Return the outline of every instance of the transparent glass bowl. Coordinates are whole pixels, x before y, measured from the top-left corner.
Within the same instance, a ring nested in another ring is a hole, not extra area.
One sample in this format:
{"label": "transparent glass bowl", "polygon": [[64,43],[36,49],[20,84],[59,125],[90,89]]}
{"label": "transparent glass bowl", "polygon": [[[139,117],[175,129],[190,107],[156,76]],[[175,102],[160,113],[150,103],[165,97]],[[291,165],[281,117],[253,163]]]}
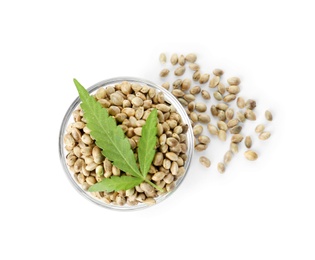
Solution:
{"label": "transparent glass bowl", "polygon": [[[171,191],[165,194],[166,195],[161,195],[155,198],[156,204],[164,200],[176,191],[184,179],[189,169],[190,164],[194,149],[194,140],[192,128],[189,119],[185,110],[176,98],[168,91],[156,84],[152,82],[143,79],[131,77],[118,77],[101,81],[88,88],[89,93],[94,93],[98,88],[118,84],[124,81],[127,81],[131,83],[137,83],[141,85],[146,85],[159,91],[164,93],[165,101],[171,104],[176,108],[177,112],[181,117],[183,122],[188,125],[187,138],[187,159],[184,166],[185,168],[185,173],[175,183],[175,188]],[[86,191],[81,188],[80,184],[77,183],[73,176],[73,174],[70,170],[66,162],[66,156],[68,152],[65,149],[63,141],[67,126],[74,121],[72,115],[72,113],[77,107],[81,102],[78,96],[70,106],[67,111],[63,119],[60,130],[59,137],[59,154],[62,165],[67,177],[77,191],[83,196],[89,200],[100,206],[111,209],[122,210],[131,210],[150,207],[151,206],[144,203],[139,203],[134,206],[125,205],[121,206],[112,204],[107,204],[99,199],[93,196]]]}

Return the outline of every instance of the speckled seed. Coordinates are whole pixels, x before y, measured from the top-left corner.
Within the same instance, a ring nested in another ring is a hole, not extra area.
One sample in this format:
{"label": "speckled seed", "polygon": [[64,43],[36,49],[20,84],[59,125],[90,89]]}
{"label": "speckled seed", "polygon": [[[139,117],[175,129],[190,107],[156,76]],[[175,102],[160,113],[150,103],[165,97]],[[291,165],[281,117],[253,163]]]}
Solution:
{"label": "speckled seed", "polygon": [[273,119],[272,113],[268,110],[266,110],[265,113],[265,117],[268,121],[272,121]]}
{"label": "speckled seed", "polygon": [[219,110],[218,115],[218,119],[222,121],[225,121],[226,119],[225,112],[223,110]]}
{"label": "speckled seed", "polygon": [[163,64],[165,64],[167,59],[165,53],[161,53],[159,57],[159,61]]}
{"label": "speckled seed", "polygon": [[260,124],[256,126],[255,131],[256,133],[260,133],[264,131],[265,127],[263,124]]}
{"label": "speckled seed", "polygon": [[170,83],[169,82],[165,82],[161,85],[164,89],[169,90],[170,86]]}
{"label": "speckled seed", "polygon": [[164,77],[168,76],[168,75],[170,71],[168,69],[164,68],[165,69],[162,69],[159,75],[161,76],[159,77]]}
{"label": "speckled seed", "polygon": [[243,140],[243,136],[240,134],[234,134],[231,139],[231,142],[235,143],[239,143]]}
{"label": "speckled seed", "polygon": [[218,120],[217,125],[220,130],[227,131],[228,129],[227,124],[223,121],[219,121]]}
{"label": "speckled seed", "polygon": [[243,113],[241,112],[237,112],[236,118],[241,122],[243,123],[245,121],[245,117]]}
{"label": "speckled seed", "polygon": [[178,168],[179,170],[178,163],[176,162],[172,162],[171,165],[170,170],[172,175],[177,175],[178,173]]}
{"label": "speckled seed", "polygon": [[202,151],[206,150],[207,149],[207,145],[203,144],[198,144],[195,146],[195,150],[199,152]]}
{"label": "speckled seed", "polygon": [[200,71],[195,71],[192,77],[193,80],[195,81],[199,81],[199,80],[201,76],[201,75]]}
{"label": "speckled seed", "polygon": [[194,112],[191,112],[189,116],[192,121],[196,123],[197,121],[198,123],[198,114]]}
{"label": "speckled seed", "polygon": [[207,126],[207,128],[210,134],[214,135],[218,135],[218,131],[219,132],[216,126],[213,125],[209,123]]}
{"label": "speckled seed", "polygon": [[165,176],[167,174],[161,171],[156,172],[152,177],[152,180],[155,181],[161,181]]}
{"label": "speckled seed", "polygon": [[234,154],[238,153],[238,144],[236,143],[231,142],[230,145],[230,149]]}
{"label": "speckled seed", "polygon": [[174,89],[173,88],[172,93],[175,97],[183,97],[185,94],[182,90],[178,89]]}
{"label": "speckled seed", "polygon": [[170,61],[172,65],[176,65],[178,62],[178,55],[176,54],[172,54],[171,59],[170,57]]}
{"label": "speckled seed", "polygon": [[181,89],[184,91],[190,90],[189,89],[191,86],[191,80],[187,78],[183,80],[182,82]]}
{"label": "speckled seed", "polygon": [[238,77],[231,77],[227,79],[227,81],[229,84],[230,85],[239,85],[241,81],[240,80]]}
{"label": "speckled seed", "polygon": [[245,118],[249,120],[255,121],[256,120],[256,116],[254,112],[252,110],[248,109],[247,109],[245,113]]}
{"label": "speckled seed", "polygon": [[201,91],[201,95],[205,100],[209,100],[211,97],[209,92],[205,90],[203,90]]}
{"label": "speckled seed", "polygon": [[225,166],[221,161],[219,164],[218,162],[217,168],[218,172],[222,174],[225,172]]}
{"label": "speckled seed", "polygon": [[242,128],[242,126],[235,126],[231,128],[230,129],[230,133],[233,134],[239,134],[241,132]]}
{"label": "speckled seed", "polygon": [[156,152],[153,162],[153,165],[157,166],[161,166],[163,162],[163,156],[164,158],[163,153],[159,152]]}
{"label": "speckled seed", "polygon": [[198,141],[203,144],[209,144],[210,142],[210,138],[208,136],[204,135],[200,135],[198,138]]}
{"label": "speckled seed", "polygon": [[173,85],[173,89],[180,89],[182,84],[182,80],[180,79],[178,79],[174,81],[172,85]]}
{"label": "speckled seed", "polygon": [[207,114],[203,113],[198,115],[198,120],[202,123],[209,123],[210,121],[210,116]]}
{"label": "speckled seed", "polygon": [[222,69],[217,68],[213,70],[213,74],[217,76],[222,76],[224,72],[223,71]]}
{"label": "speckled seed", "polygon": [[225,92],[226,90],[226,89],[223,83],[219,82],[218,87],[217,85],[218,91],[222,96]]}
{"label": "speckled seed", "polygon": [[245,108],[252,110],[254,110],[254,109],[256,106],[256,101],[252,100],[253,99],[248,99],[245,104]]}
{"label": "speckled seed", "polygon": [[181,104],[181,105],[185,107],[186,105],[187,107],[188,103],[184,98],[178,98],[178,100]]}
{"label": "speckled seed", "polygon": [[259,139],[262,140],[267,140],[271,135],[271,133],[269,132],[262,132],[261,134],[260,132]]}
{"label": "speckled seed", "polygon": [[233,108],[229,108],[225,111],[226,117],[226,119],[229,120],[233,119],[234,115],[234,111]]}
{"label": "speckled seed", "polygon": [[253,161],[257,159],[258,157],[257,153],[251,150],[247,150],[244,154],[245,158],[251,161]]}
{"label": "speckled seed", "polygon": [[245,145],[247,148],[251,148],[252,144],[252,140],[250,136],[246,136],[245,141]]}
{"label": "speckled seed", "polygon": [[206,104],[199,102],[197,102],[195,106],[195,109],[199,112],[205,112],[207,109]]}
{"label": "speckled seed", "polygon": [[215,105],[212,105],[210,108],[211,113],[214,117],[218,115],[218,111]]}
{"label": "speckled seed", "polygon": [[230,120],[229,120],[227,124],[228,128],[231,128],[235,126],[239,123],[239,120],[237,119],[232,119]]}
{"label": "speckled seed", "polygon": [[226,95],[223,99],[224,102],[230,102],[236,99],[236,95],[234,94],[230,94]]}
{"label": "speckled seed", "polygon": [[201,84],[207,83],[210,77],[210,74],[204,73],[206,74],[202,74],[200,77],[199,82]]}
{"label": "speckled seed", "polygon": [[219,130],[218,133],[218,138],[222,141],[226,141],[227,135],[226,136],[226,131],[222,130]]}
{"label": "speckled seed", "polygon": [[188,109],[190,112],[194,111],[195,107],[195,102],[192,101],[192,103],[191,101],[188,105]]}
{"label": "speckled seed", "polygon": [[230,150],[226,152],[224,156],[224,163],[226,164],[230,163],[230,162],[232,159],[233,155],[232,150],[231,152]]}
{"label": "speckled seed", "polygon": [[195,125],[193,128],[193,133],[195,136],[199,135],[203,132],[203,128],[202,125]]}
{"label": "speckled seed", "polygon": [[184,55],[180,55],[178,59],[178,61],[179,65],[184,66],[186,61]]}
{"label": "speckled seed", "polygon": [[189,68],[194,71],[199,71],[200,67],[199,65],[195,63],[191,63],[190,65],[189,63]]}
{"label": "speckled seed", "polygon": [[190,89],[190,93],[194,95],[198,94],[202,91],[201,90],[200,86],[194,86],[194,87]]}
{"label": "speckled seed", "polygon": [[231,94],[237,94],[241,91],[240,90],[239,86],[235,85],[231,85],[225,89]]}
{"label": "speckled seed", "polygon": [[168,152],[165,154],[166,158],[170,159],[172,161],[177,161],[178,159],[178,155],[176,153],[172,152]]}
{"label": "speckled seed", "polygon": [[196,54],[192,53],[188,53],[190,54],[187,54],[185,58],[186,60],[187,61],[191,63],[194,63],[197,59],[197,58]]}
{"label": "speckled seed", "polygon": [[195,100],[195,96],[191,94],[186,94],[185,93],[184,98],[187,102],[191,102]]}
{"label": "speckled seed", "polygon": [[174,75],[178,76],[182,76],[185,72],[185,69],[187,69],[183,66],[179,66],[181,67],[176,68],[174,72]]}
{"label": "speckled seed", "polygon": [[214,98],[219,101],[221,101],[223,99],[221,93],[220,93],[216,91],[216,92],[213,93]]}
{"label": "speckled seed", "polygon": [[211,164],[210,160],[206,157],[205,156],[201,156],[199,159],[199,161],[201,164],[202,165],[207,168],[209,168]]}
{"label": "speckled seed", "polygon": [[218,76],[214,76],[210,81],[209,86],[210,88],[214,88],[218,85],[220,81],[220,77]]}

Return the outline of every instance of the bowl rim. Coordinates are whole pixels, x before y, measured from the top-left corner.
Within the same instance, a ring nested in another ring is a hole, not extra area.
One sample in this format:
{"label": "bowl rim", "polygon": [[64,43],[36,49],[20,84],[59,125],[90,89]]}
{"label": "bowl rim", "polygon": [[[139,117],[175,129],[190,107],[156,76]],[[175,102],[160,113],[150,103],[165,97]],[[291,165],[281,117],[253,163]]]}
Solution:
{"label": "bowl rim", "polygon": [[[159,90],[164,94],[166,101],[173,105],[182,118],[183,121],[188,124],[187,137],[187,159],[185,162],[185,173],[181,178],[176,181],[176,185],[174,189],[163,196],[158,196],[161,198],[154,203],[156,204],[150,205],[144,203],[140,203],[134,206],[122,206],[111,204],[107,204],[89,194],[81,188],[79,184],[75,180],[72,175],[66,163],[66,152],[64,147],[63,138],[70,119],[74,110],[79,104],[81,101],[78,95],[67,110],[63,118],[59,132],[59,143],[58,147],[60,160],[64,171],[68,179],[72,184],[77,191],[84,197],[90,201],[103,208],[120,211],[126,211],[142,209],[154,206],[158,204],[163,201],[175,192],[183,181],[188,173],[193,155],[194,151],[193,145],[194,139],[192,127],[190,123],[190,120],[184,108],[176,98],[167,90],[157,84],[152,82],[145,79],[135,77],[123,76],[102,80],[86,89],[90,94],[101,87],[105,87],[111,85],[127,81],[131,83],[137,83],[149,86]],[[188,143],[190,138],[190,144]]]}

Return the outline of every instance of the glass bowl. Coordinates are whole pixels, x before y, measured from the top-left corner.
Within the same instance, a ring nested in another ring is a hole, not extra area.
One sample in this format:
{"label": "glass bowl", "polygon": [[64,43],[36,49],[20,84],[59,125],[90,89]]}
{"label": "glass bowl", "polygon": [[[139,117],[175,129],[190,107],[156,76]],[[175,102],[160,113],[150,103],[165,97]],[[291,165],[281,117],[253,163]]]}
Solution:
{"label": "glass bowl", "polygon": [[[189,169],[194,149],[194,138],[190,120],[184,108],[174,96],[168,91],[162,87],[154,83],[144,79],[129,77],[119,77],[100,81],[87,89],[89,93],[95,93],[95,91],[101,87],[113,86],[122,82],[127,81],[131,83],[137,83],[141,85],[146,85],[163,93],[166,102],[173,105],[182,119],[182,122],[188,125],[188,129],[186,134],[187,144],[187,159],[184,164],[185,172],[178,180],[176,180],[174,189],[166,193],[155,198],[156,202],[154,205],[164,200],[176,191],[184,179]],[[112,204],[108,204],[93,196],[82,188],[76,181],[66,162],[66,154],[68,153],[64,145],[63,138],[66,132],[67,126],[74,121],[71,113],[76,109],[81,102],[78,96],[69,107],[63,119],[60,130],[59,137],[59,154],[62,166],[69,180],[77,191],[84,197],[98,205],[106,208],[120,210],[133,210],[153,206],[143,203],[138,203],[137,205],[131,206],[126,204],[122,206]]]}

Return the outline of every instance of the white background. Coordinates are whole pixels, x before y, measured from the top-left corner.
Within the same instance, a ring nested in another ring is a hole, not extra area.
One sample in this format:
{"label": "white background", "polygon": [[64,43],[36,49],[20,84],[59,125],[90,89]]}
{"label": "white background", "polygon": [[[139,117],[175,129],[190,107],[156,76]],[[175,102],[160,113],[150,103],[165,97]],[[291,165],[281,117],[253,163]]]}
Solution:
{"label": "white background", "polygon": [[[315,259],[315,223],[314,200],[315,196],[314,147],[314,85],[315,53],[313,1],[140,1],[0,1],[1,128],[1,210],[0,219],[1,259],[236,259]],[[210,72],[216,67],[224,69],[227,76],[239,76],[242,80],[242,96],[257,99],[257,121],[243,130],[255,137],[253,147],[260,155],[256,162],[247,162],[243,157],[244,148],[233,160],[223,175],[217,173],[216,166],[229,146],[213,138],[207,153],[213,164],[208,170],[198,164],[199,154],[195,154],[188,176],[175,194],[160,204],[148,209],[134,212],[118,212],[101,208],[84,199],[73,188],[65,176],[58,157],[58,133],[64,113],[77,94],[72,82],[74,76],[86,87],[104,79],[122,75],[137,76],[161,83],[158,74],[161,68],[157,58],[162,51],[168,54],[195,52],[204,72]],[[252,132],[256,123],[265,122],[263,115],[266,108],[274,112],[274,121],[267,126],[272,133],[270,140],[261,143]]]}

